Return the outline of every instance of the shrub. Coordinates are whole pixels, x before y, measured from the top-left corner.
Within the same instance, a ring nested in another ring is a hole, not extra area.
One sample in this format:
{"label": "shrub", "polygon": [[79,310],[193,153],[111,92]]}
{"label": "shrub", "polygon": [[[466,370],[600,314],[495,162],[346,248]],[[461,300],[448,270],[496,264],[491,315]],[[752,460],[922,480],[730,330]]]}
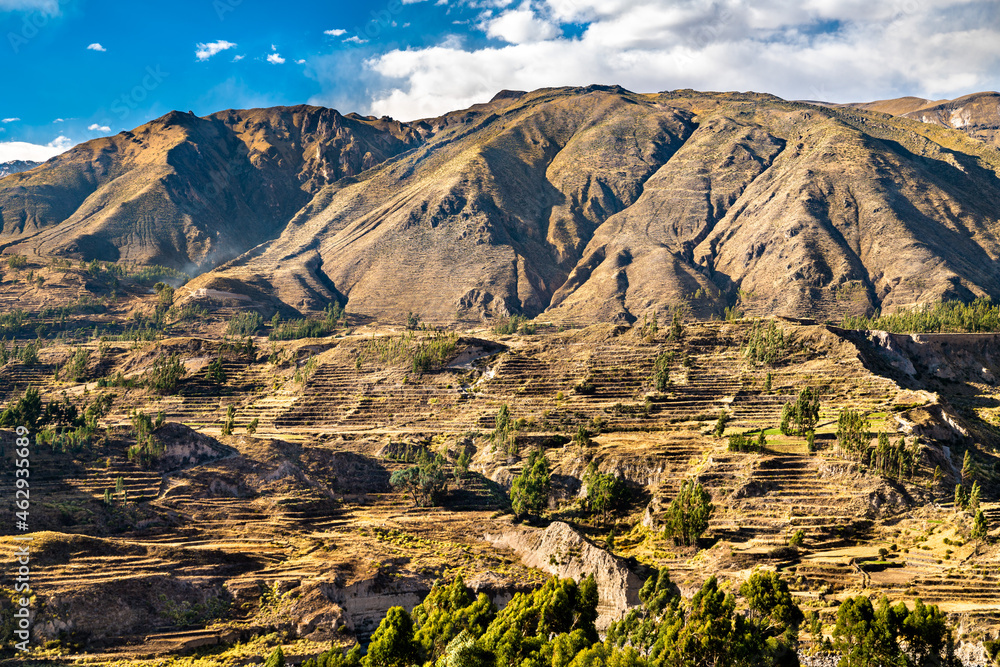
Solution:
{"label": "shrub", "polygon": [[10,269],[21,269],[27,267],[27,258],[25,255],[21,255],[15,254],[8,257],[7,263]]}

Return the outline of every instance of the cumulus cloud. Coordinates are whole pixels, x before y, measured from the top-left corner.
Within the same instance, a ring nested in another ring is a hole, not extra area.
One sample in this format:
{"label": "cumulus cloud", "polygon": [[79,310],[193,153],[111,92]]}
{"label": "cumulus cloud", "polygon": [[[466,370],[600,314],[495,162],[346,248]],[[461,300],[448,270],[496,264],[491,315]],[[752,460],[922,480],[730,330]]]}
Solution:
{"label": "cumulus cloud", "polygon": [[111,128],[108,126],[103,126],[96,123],[89,125],[87,129],[91,131],[110,132]]}
{"label": "cumulus cloud", "polygon": [[328,30],[325,30],[323,34],[334,37],[338,37],[344,35],[347,31],[343,29],[332,29]]}
{"label": "cumulus cloud", "polygon": [[266,59],[268,63],[280,65],[285,63],[287,60],[277,53],[273,53],[268,55]]}
{"label": "cumulus cloud", "polygon": [[90,43],[85,49],[100,52],[105,52],[108,50],[99,43]]}
{"label": "cumulus cloud", "polygon": [[219,40],[214,42],[196,44],[196,58],[200,61],[205,61],[217,54],[223,51],[236,47],[238,44],[223,40]]}
{"label": "cumulus cloud", "polygon": [[375,91],[367,112],[409,119],[434,115],[488,99],[500,89],[605,83],[645,92],[684,88],[770,92],[786,98],[848,102],[912,95],[930,98],[950,97],[980,90],[1000,88],[1000,3],[984,0],[888,0],[883,4],[864,0],[719,0],[709,3],[690,0],[538,0],[516,4],[503,0],[460,0],[467,9],[483,12],[475,25],[486,36],[504,41],[502,46],[470,40],[471,48],[447,40],[426,48],[395,49],[370,58],[364,64],[368,88]]}
{"label": "cumulus cloud", "polygon": [[17,117],[12,117],[8,118],[4,118],[1,122],[5,124],[20,121],[21,119]]}
{"label": "cumulus cloud", "polygon": [[45,145],[41,145],[24,142],[0,142],[0,163],[18,160],[24,160],[38,162],[42,162],[69,150],[73,145],[72,141],[64,136],[60,136]]}
{"label": "cumulus cloud", "polygon": [[505,12],[499,16],[487,22],[486,29],[488,37],[497,38],[512,44],[521,44],[542,41],[554,38],[560,34],[559,28],[548,21],[541,18],[528,6],[523,6],[522,8]]}

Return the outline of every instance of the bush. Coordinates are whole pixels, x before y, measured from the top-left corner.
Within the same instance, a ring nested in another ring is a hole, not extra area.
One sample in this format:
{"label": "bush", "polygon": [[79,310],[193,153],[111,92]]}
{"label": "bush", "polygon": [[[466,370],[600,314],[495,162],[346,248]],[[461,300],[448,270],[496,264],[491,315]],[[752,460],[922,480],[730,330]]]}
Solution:
{"label": "bush", "polygon": [[21,269],[27,267],[27,257],[24,255],[19,255],[15,254],[10,256],[7,261],[9,268],[14,269]]}

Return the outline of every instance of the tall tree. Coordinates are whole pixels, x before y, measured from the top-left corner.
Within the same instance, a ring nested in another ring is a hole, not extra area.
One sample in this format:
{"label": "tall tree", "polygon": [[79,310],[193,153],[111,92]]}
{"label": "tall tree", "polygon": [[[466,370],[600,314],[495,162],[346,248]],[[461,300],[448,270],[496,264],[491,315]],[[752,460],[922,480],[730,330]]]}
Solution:
{"label": "tall tree", "polygon": [[420,660],[420,646],[415,642],[412,618],[402,606],[391,607],[373,635],[368,651],[362,662],[364,667],[407,667]]}
{"label": "tall tree", "polygon": [[675,543],[690,546],[707,530],[711,516],[714,510],[710,495],[703,487],[692,480],[684,480],[678,494],[671,503],[666,513],[665,522],[665,533],[674,539]]}
{"label": "tall tree", "polygon": [[548,460],[541,449],[536,449],[531,452],[519,476],[512,482],[511,497],[512,508],[517,516],[530,515],[539,515],[548,505],[548,500],[550,489],[550,473]]}

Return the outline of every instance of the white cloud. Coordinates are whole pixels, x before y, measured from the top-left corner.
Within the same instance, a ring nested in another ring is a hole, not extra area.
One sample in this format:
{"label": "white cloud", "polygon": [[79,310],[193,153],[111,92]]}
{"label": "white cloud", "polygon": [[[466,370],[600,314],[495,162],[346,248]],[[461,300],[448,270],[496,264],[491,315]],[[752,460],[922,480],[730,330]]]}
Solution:
{"label": "white cloud", "polygon": [[235,55],[232,62],[238,62],[244,59],[245,55],[240,54],[242,55]]}
{"label": "white cloud", "polygon": [[[484,101],[503,88],[533,89],[547,86],[617,84],[642,93],[691,87],[702,90],[755,90],[793,99],[821,99],[844,102],[912,95],[929,98],[952,97],[980,90],[1000,90],[1000,20],[996,20],[999,5],[992,0],[893,0],[877,4],[866,0],[717,0],[713,2],[650,0],[537,0],[514,6],[509,0],[461,0],[467,8],[503,10],[494,18],[481,18],[478,26],[485,34],[508,42],[504,47],[471,48],[449,40],[432,47],[389,51],[364,62],[367,89],[376,91],[366,112],[408,119],[430,116]],[[579,24],[575,37],[562,36],[560,26]]]}
{"label": "white cloud", "polygon": [[42,162],[68,150],[73,146],[73,142],[65,136],[59,136],[48,144],[44,145],[33,144],[24,142],[0,142],[0,163],[16,160],[24,160]]}
{"label": "white cloud", "polygon": [[365,40],[356,35],[350,37],[343,40],[342,41],[346,43],[364,44],[369,40]]}
{"label": "white cloud", "polygon": [[85,49],[100,52],[105,52],[108,50],[99,43],[92,43],[85,48]]}
{"label": "white cloud", "polygon": [[108,126],[102,126],[96,123],[90,125],[87,129],[90,131],[111,132],[111,128]]}
{"label": "white cloud", "polygon": [[546,20],[540,18],[529,7],[505,12],[498,17],[488,22],[486,32],[489,37],[501,39],[509,43],[516,44],[530,43],[552,39],[560,34],[559,28]]}
{"label": "white cloud", "polygon": [[0,121],[1,122],[5,124],[20,121],[21,119],[17,117],[13,117],[9,118],[5,118]]}
{"label": "white cloud", "polygon": [[306,60],[304,59],[295,60],[296,64],[302,65],[306,63]]}
{"label": "white cloud", "polygon": [[344,35],[347,31],[343,29],[332,29],[328,30],[325,30],[323,34],[334,37],[338,37]]}
{"label": "white cloud", "polygon": [[238,44],[223,40],[219,40],[214,42],[196,44],[196,58],[200,61],[205,61],[217,54],[223,51],[236,47]]}
{"label": "white cloud", "polygon": [[53,123],[61,123],[65,122],[65,119],[61,118],[57,118],[53,120]]}
{"label": "white cloud", "polygon": [[268,55],[266,59],[268,63],[280,65],[286,63],[286,59],[282,57],[277,53],[273,53]]}

